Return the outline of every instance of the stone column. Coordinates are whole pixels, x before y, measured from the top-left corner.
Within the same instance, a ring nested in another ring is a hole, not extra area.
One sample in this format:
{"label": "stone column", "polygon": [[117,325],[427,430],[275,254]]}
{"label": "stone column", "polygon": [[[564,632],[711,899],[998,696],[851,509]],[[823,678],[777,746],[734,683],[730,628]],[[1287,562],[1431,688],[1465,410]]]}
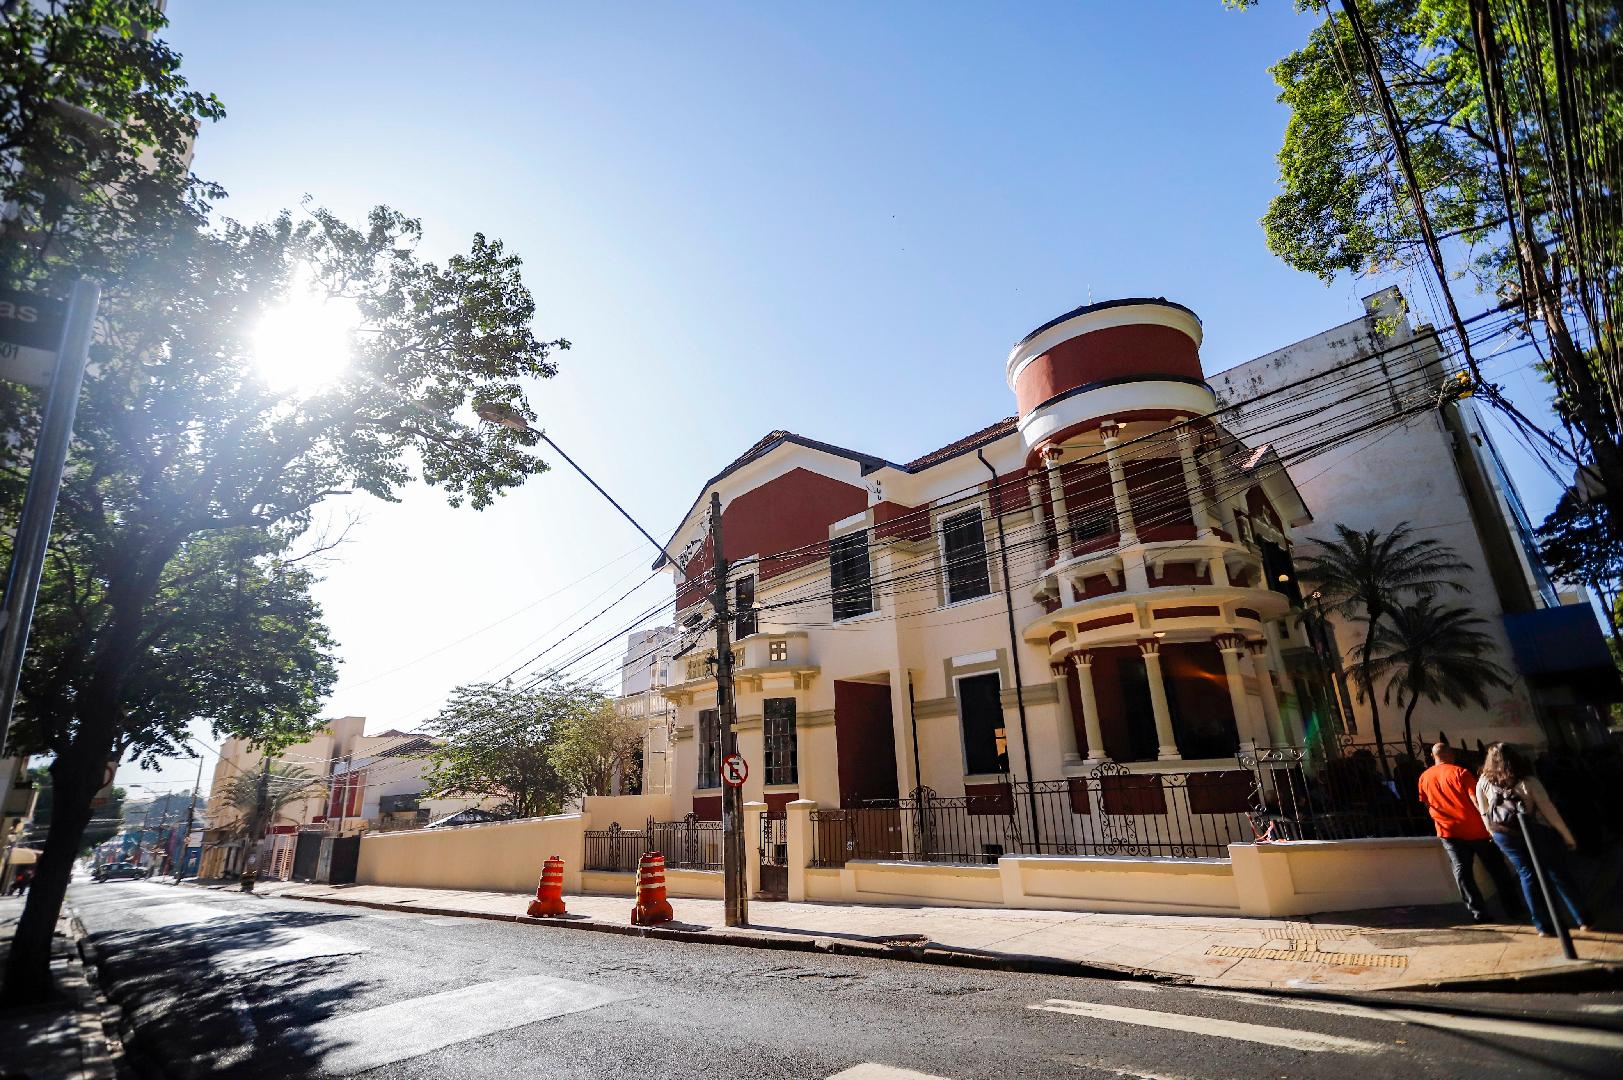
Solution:
{"label": "stone column", "polygon": [[1120,441],[1119,437],[1120,427],[1113,422],[1105,422],[1100,428],[1103,438],[1117,519],[1121,545],[1126,546],[1138,543],[1129,494],[1119,450]]}
{"label": "stone column", "polygon": [[789,901],[802,902],[806,900],[806,869],[810,864],[813,857],[813,824],[810,814],[818,808],[818,802],[803,799],[790,802],[786,805],[787,875],[787,893]]}
{"label": "stone column", "polygon": [[755,897],[760,891],[760,869],[762,818],[768,808],[765,802],[750,801],[743,804],[744,850],[745,872],[745,896]]}
{"label": "stone column", "polygon": [[1062,767],[1078,765],[1081,761],[1068,689],[1068,661],[1063,660],[1049,665],[1056,694],[1056,713],[1058,732],[1058,743],[1062,756]]}
{"label": "stone column", "polygon": [[1305,714],[1300,693],[1285,663],[1280,646],[1279,623],[1269,622],[1264,624],[1264,631],[1267,636],[1270,651],[1269,655],[1272,668],[1277,675],[1281,692],[1280,709],[1286,732],[1290,735],[1292,745],[1305,746]]}
{"label": "stone column", "polygon": [[1275,745],[1289,745],[1292,741],[1289,730],[1284,723],[1273,681],[1268,641],[1253,641],[1248,643],[1253,670],[1258,681],[1264,718],[1271,742]]}
{"label": "stone column", "polygon": [[1062,453],[1060,447],[1050,446],[1042,451],[1049,491],[1054,510],[1054,527],[1058,540],[1059,562],[1069,557],[1071,545],[1069,539],[1070,528],[1059,464],[1059,460]]}
{"label": "stone column", "polygon": [[1110,760],[1104,749],[1101,726],[1091,668],[1092,654],[1087,651],[1081,651],[1071,654],[1078,674],[1080,700],[1083,713],[1084,731],[1088,747],[1088,755],[1084,764],[1090,767],[1105,763]]}
{"label": "stone column", "polygon": [[1155,638],[1138,640],[1138,645],[1144,658],[1158,744],[1158,760],[1181,760],[1181,754],[1176,743],[1159,655],[1160,642]]}
{"label": "stone column", "polygon": [[1253,751],[1258,743],[1244,684],[1244,676],[1241,665],[1241,658],[1246,649],[1244,638],[1238,634],[1221,634],[1212,639],[1221,651],[1236,727],[1242,750]]}
{"label": "stone column", "polygon": [[1034,522],[1039,536],[1045,535],[1045,513],[1042,500],[1042,484],[1035,475],[1027,474],[1026,483],[1028,499],[1032,509]]}
{"label": "stone column", "polygon": [[1194,455],[1195,434],[1188,426],[1180,426],[1176,435],[1183,476],[1190,505],[1192,518],[1201,538],[1211,535],[1212,519]]}

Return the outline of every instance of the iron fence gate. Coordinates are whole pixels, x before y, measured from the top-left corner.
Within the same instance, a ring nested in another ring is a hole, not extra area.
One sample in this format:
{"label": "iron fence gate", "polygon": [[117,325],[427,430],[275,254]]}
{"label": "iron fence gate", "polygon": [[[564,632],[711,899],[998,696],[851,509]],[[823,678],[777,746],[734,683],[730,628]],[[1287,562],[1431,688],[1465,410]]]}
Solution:
{"label": "iron fence gate", "polygon": [[759,894],[763,899],[787,900],[788,866],[787,818],[783,811],[762,813],[760,823]]}

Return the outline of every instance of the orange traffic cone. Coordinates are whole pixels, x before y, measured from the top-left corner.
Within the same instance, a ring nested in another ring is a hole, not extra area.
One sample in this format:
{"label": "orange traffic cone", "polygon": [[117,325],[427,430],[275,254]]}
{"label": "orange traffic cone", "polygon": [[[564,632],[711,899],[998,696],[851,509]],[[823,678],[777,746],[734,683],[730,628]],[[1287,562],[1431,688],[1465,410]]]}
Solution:
{"label": "orange traffic cone", "polygon": [[673,920],[673,910],[667,898],[665,879],[665,860],[662,853],[653,851],[644,853],[639,863],[636,904],[633,909],[631,920],[634,925],[653,925]]}
{"label": "orange traffic cone", "polygon": [[555,855],[545,860],[535,899],[528,905],[527,914],[531,917],[554,917],[566,914],[566,908],[562,896],[564,866],[563,860]]}

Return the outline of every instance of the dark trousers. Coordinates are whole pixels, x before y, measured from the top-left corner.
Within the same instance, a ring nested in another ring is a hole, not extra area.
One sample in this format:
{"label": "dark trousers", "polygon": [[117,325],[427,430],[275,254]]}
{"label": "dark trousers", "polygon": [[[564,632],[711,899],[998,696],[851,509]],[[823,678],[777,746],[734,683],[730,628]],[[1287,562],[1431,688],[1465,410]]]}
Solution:
{"label": "dark trousers", "polygon": [[1486,904],[1473,874],[1474,863],[1479,858],[1492,879],[1507,917],[1513,917],[1519,912],[1516,897],[1520,891],[1517,880],[1491,839],[1465,839],[1444,837],[1440,839],[1450,862],[1455,882],[1473,919],[1480,921],[1487,918]]}

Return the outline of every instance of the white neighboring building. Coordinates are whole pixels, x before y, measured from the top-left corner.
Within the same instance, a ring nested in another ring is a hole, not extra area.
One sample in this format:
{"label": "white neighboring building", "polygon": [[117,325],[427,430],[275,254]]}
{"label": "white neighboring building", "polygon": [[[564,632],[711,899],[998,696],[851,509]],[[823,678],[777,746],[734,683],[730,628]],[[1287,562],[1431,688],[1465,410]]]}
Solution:
{"label": "white neighboring building", "polygon": [[[1402,521],[1451,547],[1471,568],[1464,576],[1465,591],[1442,595],[1442,602],[1476,607],[1498,647],[1492,659],[1516,676],[1509,691],[1492,691],[1489,707],[1419,704],[1413,717],[1416,737],[1433,738],[1440,729],[1451,739],[1585,746],[1597,732],[1598,713],[1581,688],[1592,698],[1607,675],[1536,656],[1540,639],[1576,640],[1572,653],[1604,645],[1587,603],[1561,609],[1561,599],[1540,563],[1528,516],[1480,414],[1487,406],[1465,398],[1292,465],[1287,469],[1305,501],[1319,512],[1314,525],[1290,531],[1296,545],[1311,551],[1310,537],[1334,537],[1337,522],[1359,530],[1388,531]],[[1395,406],[1397,387],[1440,386],[1453,372],[1444,368],[1432,328],[1411,326],[1400,290],[1390,288],[1365,297],[1366,315],[1207,378],[1221,403],[1229,404],[1348,365],[1354,359],[1382,352],[1379,362],[1362,364],[1344,392],[1367,391],[1371,418]],[[1322,417],[1312,414],[1252,438],[1285,441],[1320,424]],[[1332,618],[1337,646],[1343,658],[1363,639],[1361,629]],[[1388,741],[1402,738],[1402,708],[1382,703],[1382,731]],[[1350,696],[1361,739],[1370,737],[1369,704]],[[1252,424],[1245,409],[1230,415],[1230,424],[1243,433]]]}
{"label": "white neighboring building", "polygon": [[429,756],[441,741],[421,733],[408,733],[392,730],[356,739],[347,757],[335,767],[325,818],[328,830],[335,834],[417,828],[473,806],[493,809],[499,799],[471,797],[441,797],[428,783],[433,768]]}
{"label": "white neighboring building", "polygon": [[620,695],[615,704],[621,715],[644,722],[646,726],[641,753],[641,792],[619,790],[630,785],[617,784],[615,794],[663,794],[671,792],[670,730],[676,710],[661,692],[670,682],[670,671],[679,636],[674,626],[634,631],[627,636],[625,657],[622,661]]}

